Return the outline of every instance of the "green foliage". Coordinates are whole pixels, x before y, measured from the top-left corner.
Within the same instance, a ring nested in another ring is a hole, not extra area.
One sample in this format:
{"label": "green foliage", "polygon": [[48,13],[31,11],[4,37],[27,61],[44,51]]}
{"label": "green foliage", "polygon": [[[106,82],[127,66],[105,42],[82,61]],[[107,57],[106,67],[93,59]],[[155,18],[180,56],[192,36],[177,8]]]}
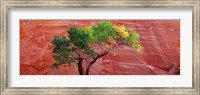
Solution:
{"label": "green foliage", "polygon": [[93,50],[91,48],[93,44],[97,44],[108,43],[100,47],[112,46],[107,42],[114,43],[116,42],[119,43],[127,42],[129,46],[131,46],[137,50],[137,49],[141,49],[141,47],[138,41],[140,37],[140,36],[138,33],[134,32],[127,32],[131,30],[132,29],[127,28],[122,25],[123,26],[118,26],[114,25],[109,21],[103,21],[105,22],[101,22],[96,25],[91,26],[83,28],[79,28],[71,27],[70,28],[67,32],[69,36],[69,38],[55,36],[52,42],[52,44],[56,47],[53,49],[53,53],[56,55],[53,56],[56,62],[51,66],[57,68],[62,64],[71,63],[73,63],[78,58],[86,56],[92,57],[96,56],[96,52]]}
{"label": "green foliage", "polygon": [[128,35],[130,36],[126,39],[129,44],[133,46],[131,47],[133,47],[137,50],[140,50],[141,48],[141,46],[138,41],[140,37],[140,35],[139,34],[135,32],[132,32]]}
{"label": "green foliage", "polygon": [[126,40],[128,41],[126,42],[133,43],[135,40],[136,42],[139,38],[140,37],[139,34],[138,34],[134,32],[133,32],[129,34],[129,38],[128,36]]}
{"label": "green foliage", "polygon": [[95,55],[94,51],[89,48],[90,36],[89,32],[86,31],[86,30],[78,28],[74,28],[72,27],[66,32],[68,32],[70,41],[74,46],[76,48],[79,50],[83,50],[85,54],[88,54],[89,56],[93,56]]}
{"label": "green foliage", "polygon": [[134,43],[133,46],[137,51],[140,51],[141,47],[141,46],[138,41]]}
{"label": "green foliage", "polygon": [[70,43],[71,42],[67,39],[63,37],[64,38],[59,38],[58,36],[54,36],[54,38],[52,42],[52,44],[56,46],[54,49],[53,53],[58,53],[63,51],[67,51],[69,50],[65,47],[68,47]]}
{"label": "green foliage", "polygon": [[88,48],[89,40],[89,33],[85,30],[78,28],[74,28],[72,27],[67,31],[69,35],[70,43],[71,41],[74,45],[75,46],[81,49],[85,49]]}
{"label": "green foliage", "polygon": [[106,22],[102,22],[97,25],[91,27],[92,31],[92,38],[91,36],[92,41],[96,42],[95,43],[107,41],[110,35],[111,36],[115,36],[117,33],[115,31],[114,25],[109,21],[104,21]]}
{"label": "green foliage", "polygon": [[54,38],[52,42],[52,44],[56,47],[53,49],[53,53],[56,55],[53,55],[54,59],[55,59],[56,63],[55,63],[51,66],[54,67],[58,68],[58,66],[62,65],[60,64],[71,63],[75,61],[75,59],[69,55],[72,53],[72,49],[69,48],[70,42],[69,40],[63,37],[61,38],[57,36],[54,36]]}

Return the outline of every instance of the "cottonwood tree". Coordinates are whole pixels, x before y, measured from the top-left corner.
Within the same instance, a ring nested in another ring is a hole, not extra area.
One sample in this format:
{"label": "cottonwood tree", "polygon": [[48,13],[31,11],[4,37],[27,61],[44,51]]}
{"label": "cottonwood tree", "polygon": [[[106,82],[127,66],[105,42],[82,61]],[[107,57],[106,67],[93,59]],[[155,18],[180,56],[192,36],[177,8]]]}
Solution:
{"label": "cottonwood tree", "polygon": [[[61,37],[55,36],[52,42],[52,43],[55,47],[52,51],[54,55],[53,56],[55,60],[55,62],[52,66],[52,68],[57,68],[57,70],[59,66],[63,64],[69,64],[76,63],[78,67],[79,74],[82,75],[88,75],[91,67],[98,59],[110,53],[110,54],[114,54],[116,53],[115,48],[124,45],[131,47],[135,50],[141,50],[141,46],[139,43],[139,34],[133,31],[129,28],[127,28],[122,25],[123,26],[118,26],[113,24],[109,21],[103,21],[105,22],[101,22],[96,25],[90,26],[84,28],[80,28],[70,27],[68,31],[67,30],[68,36],[69,37]],[[88,62],[88,65],[85,72],[82,65],[83,61]]]}

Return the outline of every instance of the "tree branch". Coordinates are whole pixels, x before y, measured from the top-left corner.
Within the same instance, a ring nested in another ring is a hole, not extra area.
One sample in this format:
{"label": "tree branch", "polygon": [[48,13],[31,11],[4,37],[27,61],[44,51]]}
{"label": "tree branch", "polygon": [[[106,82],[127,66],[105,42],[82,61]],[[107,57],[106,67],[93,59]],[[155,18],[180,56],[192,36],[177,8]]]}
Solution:
{"label": "tree branch", "polygon": [[105,41],[107,44],[111,46],[111,44],[107,41]]}
{"label": "tree branch", "polygon": [[99,44],[101,43],[97,43],[101,48],[103,50],[105,49]]}
{"label": "tree branch", "polygon": [[74,51],[80,58],[81,56],[77,51]]}
{"label": "tree branch", "polygon": [[77,64],[78,66],[78,70],[80,75],[83,75],[84,74],[84,70],[82,66],[82,62],[83,60],[84,59],[80,58]]}
{"label": "tree branch", "polygon": [[97,59],[104,56],[110,52],[108,51],[107,51],[102,54],[96,56],[89,64],[86,71],[86,75],[90,74],[89,73],[90,67],[95,63]]}

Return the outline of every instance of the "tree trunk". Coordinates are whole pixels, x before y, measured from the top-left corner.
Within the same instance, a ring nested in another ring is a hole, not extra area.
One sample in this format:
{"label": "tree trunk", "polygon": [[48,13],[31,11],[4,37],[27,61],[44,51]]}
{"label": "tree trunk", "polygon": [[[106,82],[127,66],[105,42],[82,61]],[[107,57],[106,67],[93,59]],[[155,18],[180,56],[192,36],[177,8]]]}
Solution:
{"label": "tree trunk", "polygon": [[97,59],[95,60],[94,58],[94,60],[90,62],[86,70],[86,75],[90,75],[89,74],[90,67],[93,66],[91,65],[95,63]]}
{"label": "tree trunk", "polygon": [[83,59],[81,57],[78,61],[77,66],[78,64],[78,70],[80,75],[84,75],[84,70],[82,66],[82,63]]}
{"label": "tree trunk", "polygon": [[106,55],[107,54],[109,53],[107,52],[104,53],[100,55],[99,55],[92,60],[89,64],[86,71],[86,75],[89,75],[89,71],[91,66],[95,63],[97,59]]}

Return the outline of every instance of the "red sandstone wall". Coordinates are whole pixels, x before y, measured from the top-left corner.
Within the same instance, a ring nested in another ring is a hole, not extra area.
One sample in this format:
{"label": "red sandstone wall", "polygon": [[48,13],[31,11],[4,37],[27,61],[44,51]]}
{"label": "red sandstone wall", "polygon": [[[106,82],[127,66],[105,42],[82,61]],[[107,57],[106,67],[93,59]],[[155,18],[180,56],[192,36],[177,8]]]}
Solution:
{"label": "red sandstone wall", "polygon": [[[143,47],[143,51],[139,54],[130,49],[126,47],[123,49],[118,49],[119,54],[114,56],[112,55],[108,55],[99,60],[91,67],[90,74],[101,75],[99,74],[108,75],[150,75],[154,74],[158,75],[167,74],[180,74],[180,20],[113,20],[112,23],[119,25],[123,25],[133,28],[141,35],[140,42]],[[96,20],[81,20],[83,21],[77,20],[20,20],[20,74],[23,75],[74,75],[78,74],[78,72],[76,64],[72,65],[64,65],[57,69],[51,69],[51,66],[54,62],[52,55],[53,46],[52,46],[51,42],[55,34],[56,35],[63,35],[67,36],[66,32],[71,25],[75,25],[77,27],[83,27],[94,24],[100,22]],[[87,64],[86,62],[83,64]]]}

